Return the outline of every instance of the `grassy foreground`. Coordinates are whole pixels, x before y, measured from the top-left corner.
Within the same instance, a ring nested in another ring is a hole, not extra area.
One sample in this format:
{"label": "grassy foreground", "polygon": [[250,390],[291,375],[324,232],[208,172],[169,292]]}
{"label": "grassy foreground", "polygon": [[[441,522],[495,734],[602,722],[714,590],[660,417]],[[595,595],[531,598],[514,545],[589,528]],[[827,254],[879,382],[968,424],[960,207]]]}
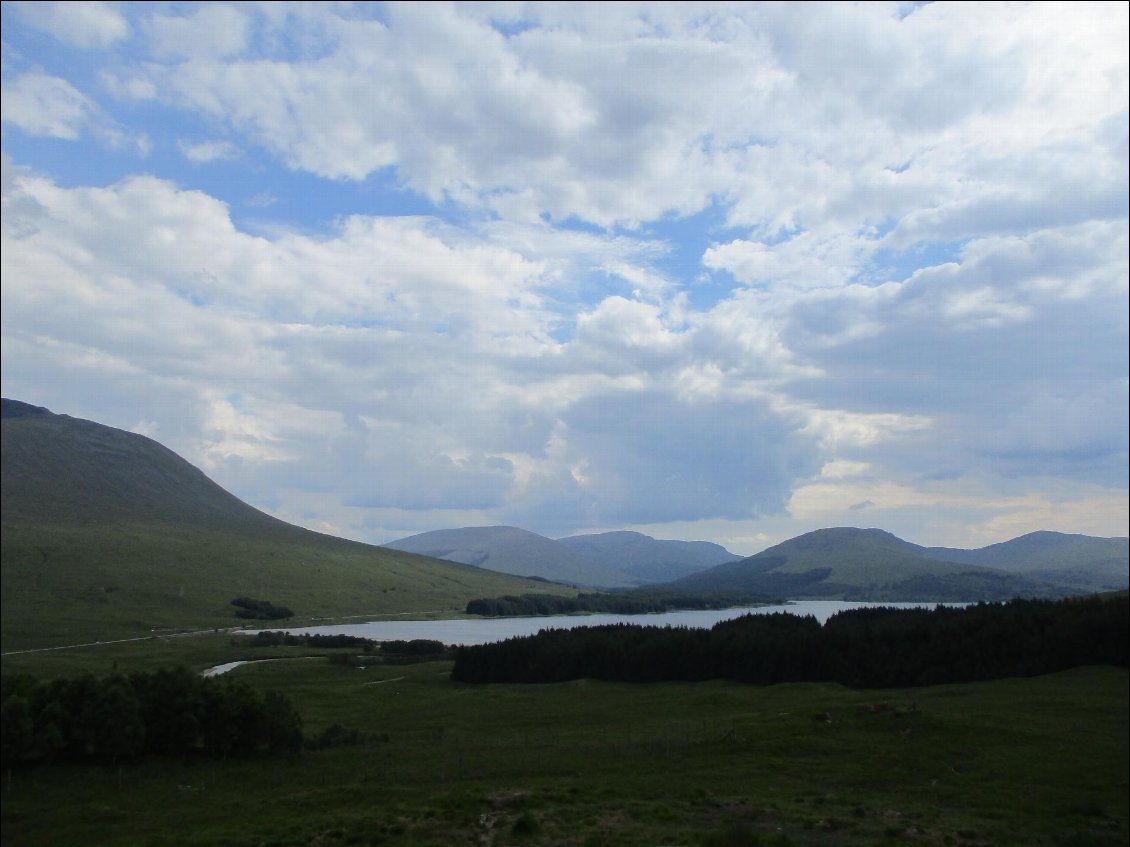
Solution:
{"label": "grassy foreground", "polygon": [[[354,667],[323,661],[293,660],[246,665],[232,672],[259,689],[286,691],[304,716],[308,736],[336,723],[372,734],[364,744],[302,753],[292,758],[231,762],[151,761],[118,769],[69,766],[15,773],[5,785],[2,803],[3,845],[213,845],[225,847],[367,845],[864,845],[1118,845],[1127,844],[1128,675],[1124,669],[1086,668],[1046,677],[905,690],[855,691],[832,685],[747,686],[729,683],[630,685],[584,681],[551,685],[468,686],[448,681],[449,662]],[[43,676],[156,663],[151,643],[4,658],[4,672],[36,668]],[[159,658],[198,667],[248,656],[225,637],[181,640]],[[310,650],[258,651],[279,658]]]}

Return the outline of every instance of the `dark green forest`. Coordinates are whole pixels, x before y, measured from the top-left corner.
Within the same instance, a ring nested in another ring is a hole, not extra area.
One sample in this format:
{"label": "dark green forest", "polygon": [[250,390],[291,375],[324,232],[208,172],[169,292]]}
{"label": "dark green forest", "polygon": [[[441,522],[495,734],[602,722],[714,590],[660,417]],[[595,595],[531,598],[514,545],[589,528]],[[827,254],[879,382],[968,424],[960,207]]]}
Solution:
{"label": "dark green forest", "polygon": [[277,692],[264,693],[229,679],[205,679],[183,668],[165,668],[152,672],[119,673],[101,677],[90,674],[41,682],[28,675],[6,676],[2,682],[2,758],[4,769],[42,764],[77,763],[115,764],[148,756],[205,756],[219,759],[296,751],[303,743],[301,718],[288,698]]}
{"label": "dark green forest", "polygon": [[1085,665],[1127,666],[1128,598],[1124,595],[1059,601],[1017,600],[1006,603],[925,609],[866,608],[840,612],[822,626],[814,618],[782,614],[753,614],[720,623],[709,630],[622,624],[566,630],[544,630],[535,635],[457,650],[452,679],[472,683],[513,682],[542,683],[584,678],[624,682],[694,681],[726,679],[759,684],[791,682],[834,682],[857,688],[903,687],[1040,675]]}
{"label": "dark green forest", "polygon": [[588,613],[625,614],[652,614],[675,610],[723,609],[745,604],[752,605],[784,602],[762,594],[736,593],[689,594],[653,588],[641,588],[600,593],[581,593],[574,597],[533,593],[477,599],[467,602],[466,613],[487,617],[539,616]]}

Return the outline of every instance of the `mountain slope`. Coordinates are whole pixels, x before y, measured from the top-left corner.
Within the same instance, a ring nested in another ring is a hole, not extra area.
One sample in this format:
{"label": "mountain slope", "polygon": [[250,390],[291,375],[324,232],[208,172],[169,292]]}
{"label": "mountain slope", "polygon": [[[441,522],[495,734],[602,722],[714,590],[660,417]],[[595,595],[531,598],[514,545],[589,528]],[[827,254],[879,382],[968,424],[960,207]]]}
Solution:
{"label": "mountain slope", "polygon": [[691,592],[732,591],[755,592],[787,597],[891,601],[972,601],[1005,599],[1018,596],[1057,596],[1073,593],[1070,588],[972,564],[930,558],[925,549],[878,529],[834,528],[807,533],[735,563],[725,564],[672,583],[671,588]]}
{"label": "mountain slope", "polygon": [[1004,542],[978,549],[922,548],[930,558],[973,564],[1024,575],[1030,578],[1072,586],[1082,590],[1097,591],[1125,589],[1130,581],[1130,538],[1100,538],[1082,535],[1043,531],[1032,533]]}
{"label": "mountain slope", "polygon": [[149,438],[4,399],[2,440],[3,452],[3,521],[92,526],[122,521],[203,524],[215,529],[300,534],[302,530],[264,514],[236,498],[176,454]]}
{"label": "mountain slope", "polygon": [[230,626],[239,622],[229,601],[243,595],[294,609],[297,624],[318,617],[457,611],[473,598],[538,591],[568,591],[541,583],[320,534],[279,521],[240,501],[179,456],[151,439],[7,399],[3,401],[0,511],[3,527],[0,567],[3,649],[10,650],[142,635],[165,628]]}
{"label": "mountain slope", "polygon": [[727,562],[741,558],[717,544],[700,541],[659,540],[638,532],[616,531],[596,534],[579,535],[558,539],[559,543],[563,544],[605,567],[624,573],[638,585],[666,582]]}
{"label": "mountain slope", "polygon": [[519,528],[504,526],[492,526],[431,531],[390,542],[385,547],[478,566],[501,572],[593,587],[615,587],[633,584],[632,579],[622,571],[592,559],[562,543]]}

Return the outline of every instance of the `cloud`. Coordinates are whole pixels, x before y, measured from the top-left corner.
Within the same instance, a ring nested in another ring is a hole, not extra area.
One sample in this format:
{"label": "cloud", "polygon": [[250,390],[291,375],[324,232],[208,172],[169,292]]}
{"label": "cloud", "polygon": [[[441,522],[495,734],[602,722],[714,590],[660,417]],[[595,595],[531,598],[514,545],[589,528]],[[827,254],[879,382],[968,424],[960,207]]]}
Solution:
{"label": "cloud", "polygon": [[572,406],[564,417],[562,436],[571,467],[577,467],[575,497],[589,524],[598,518],[614,524],[709,518],[748,518],[782,511],[794,480],[814,472],[812,443],[803,435],[798,421],[775,412],[768,404],[754,400],[688,404],[679,402],[661,390],[596,394]]}
{"label": "cloud", "polygon": [[[1124,483],[1126,463],[1126,334],[1127,242],[1124,222],[1093,222],[1032,233],[1024,238],[989,237],[970,243],[960,262],[922,270],[904,282],[876,290],[856,286],[798,296],[781,335],[795,354],[813,364],[821,375],[796,383],[793,396],[819,398],[824,406],[838,403],[860,413],[896,408],[931,421],[922,434],[905,442],[905,453],[883,444],[884,459],[928,477],[950,475],[957,468],[989,470],[1014,479],[1050,474],[1113,485]],[[852,455],[866,462],[876,458],[863,450]]]}
{"label": "cloud", "polygon": [[246,17],[237,6],[217,3],[207,3],[196,8],[188,15],[172,15],[156,14],[143,19],[142,28],[152,52],[159,57],[169,59],[219,59],[240,54],[247,45],[249,23]]}
{"label": "cloud", "polygon": [[728,271],[739,282],[751,285],[771,286],[784,284],[793,287],[812,288],[838,286],[856,277],[877,247],[875,243],[856,236],[839,233],[823,236],[813,232],[804,232],[776,244],[738,239],[727,244],[711,246],[703,255],[703,264],[709,268]]}
{"label": "cloud", "polygon": [[[663,307],[613,295],[579,316],[572,339],[564,346],[550,335],[555,319],[542,294],[553,268],[425,220],[348,219],[330,240],[291,235],[268,241],[236,231],[224,204],[150,178],[136,178],[109,189],[64,190],[38,179],[17,180],[28,198],[68,224],[64,231],[42,218],[27,222],[40,230],[7,246],[6,278],[40,280],[34,288],[8,285],[6,306],[23,333],[36,332],[81,340],[124,361],[143,353],[156,376],[224,373],[239,386],[264,378],[280,396],[290,393],[319,408],[351,406],[367,416],[397,414],[403,439],[416,427],[438,446],[458,420],[468,425],[449,447],[450,471],[477,461],[505,476],[516,428],[531,428],[519,440],[535,458],[555,433],[565,446],[558,465],[606,469],[624,463],[616,478],[652,481],[623,439],[643,437],[664,455],[721,419],[743,434],[753,425],[722,409],[696,418],[683,404],[730,403],[779,438],[802,429],[842,460],[867,461],[903,442],[907,466],[931,476],[975,458],[1010,476],[1056,471],[1091,478],[1098,462],[1116,470],[1125,439],[1125,395],[1110,391],[1127,366],[1116,342],[1124,331],[1125,239],[1116,226],[1091,225],[1015,239],[988,239],[969,246],[962,264],[931,269],[883,290],[855,287],[795,296],[768,309],[760,299],[726,301],[688,323],[672,320]],[[758,470],[759,484],[773,491],[790,474]],[[615,434],[596,433],[597,408],[617,422]],[[593,446],[593,457],[572,442],[578,432]],[[126,331],[128,314],[153,314]],[[737,450],[720,432],[708,439]],[[1048,341],[1071,338],[1069,349]]]}
{"label": "cloud", "polygon": [[149,139],[142,133],[130,133],[105,113],[98,104],[62,78],[37,71],[31,71],[3,83],[0,113],[2,120],[31,136],[77,141],[87,134],[94,138],[105,148],[113,150],[130,150],[142,156],[149,152]]}
{"label": "cloud", "polygon": [[[30,368],[32,348],[57,349],[59,355],[37,356],[33,367],[59,381],[124,382],[147,386],[149,408],[131,410],[131,419],[163,419],[162,404],[179,407],[199,437],[168,433],[176,447],[254,500],[279,487],[312,492],[336,485],[342,507],[495,509],[499,514],[522,515],[538,499],[565,521],[753,514],[782,508],[793,478],[813,472],[800,416],[778,411],[765,398],[734,397],[727,382],[684,402],[689,337],[656,306],[611,296],[580,320],[572,340],[562,345],[548,333],[556,317],[544,307],[540,289],[553,274],[552,262],[532,263],[513,250],[422,219],[350,218],[328,239],[289,234],[270,240],[236,230],[223,203],[152,178],[133,178],[107,188],[64,189],[27,173],[12,179],[8,200],[31,199],[45,211],[23,235],[13,234],[4,241],[4,320],[11,361]],[[64,377],[61,362],[71,356],[85,363]],[[634,350],[617,379],[609,365]],[[667,371],[682,372],[684,382],[665,383]],[[564,491],[549,481],[572,480]]]}
{"label": "cloud", "polygon": [[182,141],[179,145],[182,154],[191,161],[199,163],[233,159],[239,156],[238,148],[232,142],[222,140],[193,143]]}
{"label": "cloud", "polygon": [[[579,8],[392,5],[381,19],[333,5],[266,7],[209,4],[182,15],[145,10],[137,17],[156,61],[118,70],[116,88],[160,97],[171,105],[215,119],[294,168],[332,179],[359,181],[391,168],[404,185],[438,202],[453,201],[521,221],[580,219],[597,225],[634,227],[665,214],[687,216],[724,201],[731,225],[750,227],[752,236],[715,247],[707,265],[730,270],[745,283],[773,278],[829,285],[853,276],[880,245],[902,251],[921,241],[961,239],[995,216],[1000,231],[1012,231],[1059,207],[1063,219],[1115,207],[1126,192],[1108,171],[1125,171],[1124,145],[1103,146],[1092,128],[1125,112],[1125,11],[1111,4],[1076,12],[1049,5],[921,8],[906,16],[896,6],[822,7],[819,15],[786,6],[624,9],[596,17]],[[971,177],[954,182],[954,168]]]}
{"label": "cloud", "polygon": [[[155,87],[177,103],[221,118],[294,166],[331,178],[358,179],[395,164],[406,184],[427,195],[508,210],[508,216],[533,220],[544,211],[561,220],[574,215],[601,222],[647,219],[666,207],[688,213],[704,206],[712,185],[704,183],[698,134],[725,105],[723,91],[704,99],[701,92],[743,73],[741,87],[759,86],[762,73],[741,48],[717,45],[691,35],[648,41],[579,38],[577,33],[532,30],[507,38],[472,12],[451,7],[416,7],[390,6],[388,23],[340,18],[329,6],[315,14],[323,41],[311,58],[241,57],[234,43],[217,55],[153,70]],[[628,183],[648,186],[647,194],[623,190]],[[149,26],[172,26],[172,19],[159,18]]]}
{"label": "cloud", "polygon": [[100,2],[18,2],[10,4],[28,24],[50,34],[61,41],[83,48],[106,48],[127,37],[130,32],[129,22],[111,4]]}
{"label": "cloud", "polygon": [[93,102],[63,79],[40,72],[29,72],[3,85],[2,108],[3,121],[14,125],[31,135],[76,140],[97,110]]}
{"label": "cloud", "polygon": [[[39,5],[6,17],[5,145],[3,281],[4,385],[54,393],[36,401],[129,427],[141,422],[252,501],[365,538],[464,522],[517,523],[540,529],[699,526],[748,542],[861,514],[939,535],[963,525],[987,533],[1048,515],[1049,503],[1116,516],[1127,464],[1128,90],[1126,4],[933,5],[471,4],[81,6],[104,23],[36,55],[19,22],[63,32],[62,12]],[[154,135],[146,176],[118,155]],[[31,145],[25,136],[73,143]]]}

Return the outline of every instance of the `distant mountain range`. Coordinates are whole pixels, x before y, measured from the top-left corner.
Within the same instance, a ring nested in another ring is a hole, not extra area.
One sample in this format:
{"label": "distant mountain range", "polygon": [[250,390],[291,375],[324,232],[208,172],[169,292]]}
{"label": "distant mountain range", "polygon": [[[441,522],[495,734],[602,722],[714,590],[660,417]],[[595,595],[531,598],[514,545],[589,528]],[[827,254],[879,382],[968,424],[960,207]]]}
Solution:
{"label": "distant mountain range", "polygon": [[1125,590],[1130,582],[1130,551],[1127,538],[1099,538],[1042,531],[976,550],[918,546],[879,529],[833,528],[808,533],[741,560],[726,564],[672,582],[666,587],[690,593],[747,592],[794,598],[893,601],[972,601],[1006,599],[1014,597],[1053,597],[1107,590]]}
{"label": "distant mountain range", "polygon": [[478,566],[516,575],[529,576],[588,587],[606,588],[644,585],[669,581],[739,557],[719,545],[708,542],[657,540],[641,533],[624,531],[574,536],[555,540],[515,527],[495,526],[432,531],[397,540],[384,545],[390,548]]}
{"label": "distant mountain range", "polygon": [[728,593],[782,597],[893,601],[971,601],[1026,597],[1051,597],[1128,588],[1128,539],[1039,532],[974,550],[914,545],[880,529],[832,528],[810,532],[744,559],[708,542],[660,541],[638,533],[620,532],[575,536],[554,540],[512,527],[476,527],[429,532],[392,542],[389,547],[517,574],[591,587],[612,588],[647,585],[690,594]]}

